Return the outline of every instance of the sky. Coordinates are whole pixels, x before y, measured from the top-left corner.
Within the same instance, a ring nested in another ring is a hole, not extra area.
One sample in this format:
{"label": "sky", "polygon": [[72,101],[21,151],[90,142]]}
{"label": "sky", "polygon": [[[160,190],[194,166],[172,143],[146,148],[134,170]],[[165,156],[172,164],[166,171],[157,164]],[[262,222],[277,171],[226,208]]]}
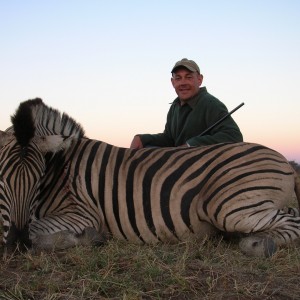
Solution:
{"label": "sky", "polygon": [[158,133],[164,130],[167,112],[176,95],[170,81],[172,66],[183,57],[197,61],[204,78],[203,85],[213,95],[222,101],[230,111],[244,101],[243,106],[232,115],[243,133],[244,141],[262,144],[281,153],[288,159],[300,163],[300,96],[299,92],[300,72],[300,0],[253,0],[249,1],[231,0],[190,1],[162,0],[143,1],[139,0],[116,1],[88,0],[83,1],[73,0],[26,0],[0,0],[0,102],[0,130],[4,130],[11,125],[10,118],[22,101],[39,97],[48,105],[71,116],[83,126],[88,137],[122,147],[129,147],[134,135],[140,133]]}

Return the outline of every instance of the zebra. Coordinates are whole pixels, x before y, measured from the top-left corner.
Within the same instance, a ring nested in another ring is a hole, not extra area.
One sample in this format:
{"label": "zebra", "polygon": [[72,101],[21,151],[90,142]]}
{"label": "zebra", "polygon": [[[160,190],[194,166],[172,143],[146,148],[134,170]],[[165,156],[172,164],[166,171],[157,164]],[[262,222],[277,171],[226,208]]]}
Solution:
{"label": "zebra", "polygon": [[297,208],[285,209],[294,195],[300,200],[300,180],[286,159],[279,153],[262,145],[253,143],[225,143],[202,147],[146,148],[138,150],[119,147],[97,140],[87,138],[81,125],[66,114],[47,106],[40,98],[22,102],[12,117],[12,129],[0,132],[0,204],[3,226],[3,241],[6,248],[11,251],[17,247],[49,250],[64,249],[78,245],[100,245],[112,237],[142,244],[173,243],[190,238],[201,239],[221,232],[241,235],[240,250],[248,256],[272,256],[279,246],[293,242],[300,237],[300,216]]}

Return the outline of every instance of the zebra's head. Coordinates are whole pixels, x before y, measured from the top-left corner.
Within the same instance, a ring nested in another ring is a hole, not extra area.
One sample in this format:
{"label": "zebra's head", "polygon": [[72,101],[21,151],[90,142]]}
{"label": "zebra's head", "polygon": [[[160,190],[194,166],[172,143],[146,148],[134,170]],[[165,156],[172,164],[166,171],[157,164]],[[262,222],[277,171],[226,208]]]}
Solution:
{"label": "zebra's head", "polygon": [[[46,119],[45,111],[39,108],[46,108],[39,98],[22,103],[16,113],[12,118],[13,127],[6,131],[0,131],[0,208],[4,231],[3,236],[3,240],[6,246],[10,250],[14,250],[18,244],[21,248],[26,247],[30,247],[29,230],[29,224],[33,217],[35,208],[38,202],[39,189],[46,169],[46,153],[57,152],[69,146],[70,142],[70,137],[66,137],[60,134],[54,134],[50,131],[50,135],[43,135],[43,131],[49,133],[46,126],[41,126],[41,122],[36,123],[38,115],[41,121],[46,121],[40,116],[41,112]],[[53,127],[53,119],[51,125]]]}
{"label": "zebra's head", "polygon": [[39,187],[46,168],[45,157],[45,153],[59,150],[64,145],[65,141],[62,136],[56,136],[34,137],[29,140],[27,144],[20,144],[13,133],[0,132],[0,205],[4,231],[4,243],[9,247],[13,247],[17,244],[30,246],[28,226],[34,211],[35,206],[38,200]]}

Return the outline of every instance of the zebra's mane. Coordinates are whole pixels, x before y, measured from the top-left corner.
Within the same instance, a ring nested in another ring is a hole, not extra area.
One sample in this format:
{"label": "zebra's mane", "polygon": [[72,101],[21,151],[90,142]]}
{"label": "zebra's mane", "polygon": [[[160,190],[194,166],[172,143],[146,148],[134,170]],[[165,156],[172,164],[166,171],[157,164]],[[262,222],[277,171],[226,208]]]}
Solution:
{"label": "zebra's mane", "polygon": [[65,113],[61,114],[59,111],[48,106],[43,103],[42,99],[37,98],[22,102],[16,112],[11,118],[13,126],[14,133],[18,142],[22,146],[26,146],[34,136],[56,135],[59,134],[65,136],[84,137],[84,130],[81,125]]}

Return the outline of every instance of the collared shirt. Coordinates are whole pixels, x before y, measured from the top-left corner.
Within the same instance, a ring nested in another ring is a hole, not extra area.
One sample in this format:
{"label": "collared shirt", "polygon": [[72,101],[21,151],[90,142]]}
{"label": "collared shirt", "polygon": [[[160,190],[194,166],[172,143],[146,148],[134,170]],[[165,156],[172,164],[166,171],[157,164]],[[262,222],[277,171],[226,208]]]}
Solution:
{"label": "collared shirt", "polygon": [[193,146],[211,145],[212,144],[227,142],[242,142],[243,138],[238,126],[231,116],[228,117],[218,125],[205,135],[200,136],[200,134],[228,113],[228,111],[225,105],[215,97],[208,93],[206,87],[201,87],[197,95],[196,95],[187,101],[182,105],[180,99],[176,98],[172,103],[167,116],[167,120],[164,131],[163,133],[153,134],[141,134],[139,135],[144,146],[150,145],[163,147],[174,146],[179,146],[186,144]]}

